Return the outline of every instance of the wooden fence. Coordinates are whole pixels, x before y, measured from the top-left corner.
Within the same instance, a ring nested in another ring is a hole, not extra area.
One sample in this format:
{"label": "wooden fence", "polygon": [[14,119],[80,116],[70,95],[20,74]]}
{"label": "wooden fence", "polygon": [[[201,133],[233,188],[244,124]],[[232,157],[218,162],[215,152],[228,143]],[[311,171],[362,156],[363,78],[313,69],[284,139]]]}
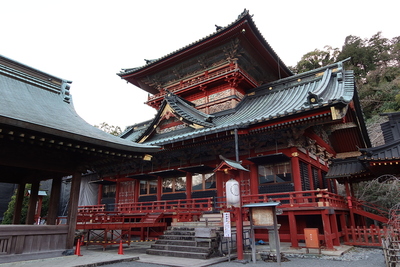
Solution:
{"label": "wooden fence", "polygon": [[48,252],[55,251],[64,251],[66,248],[66,241],[68,230],[68,225],[0,225],[0,259],[5,256],[17,254],[27,254]]}
{"label": "wooden fence", "polygon": [[395,233],[395,229],[392,227],[385,227],[387,226],[381,227],[372,225],[369,227],[344,227],[344,237],[346,245],[367,246],[372,246],[381,247],[383,238],[391,236]]}
{"label": "wooden fence", "polygon": [[385,262],[387,267],[393,267],[400,266],[400,240],[398,236],[391,236],[383,238],[382,242],[382,246],[384,254]]}

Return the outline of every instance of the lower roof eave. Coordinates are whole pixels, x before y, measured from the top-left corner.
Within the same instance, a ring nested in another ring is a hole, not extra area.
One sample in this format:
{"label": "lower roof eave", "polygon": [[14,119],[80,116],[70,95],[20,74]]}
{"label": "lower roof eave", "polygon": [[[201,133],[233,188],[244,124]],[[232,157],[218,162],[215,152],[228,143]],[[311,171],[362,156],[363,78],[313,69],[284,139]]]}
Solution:
{"label": "lower roof eave", "polygon": [[[55,136],[60,138],[64,138],[72,141],[85,143],[101,147],[118,150],[125,151],[131,153],[154,153],[160,151],[161,147],[157,146],[149,145],[138,144],[133,142],[129,143],[129,141],[126,141],[126,144],[119,143],[109,140],[105,140],[94,138],[89,136],[85,136],[65,131],[58,129],[51,128],[31,123],[0,116],[0,124],[4,124],[5,127],[13,128],[17,128],[23,131],[30,131],[35,132],[39,134],[50,135]],[[116,141],[120,142],[119,138],[115,136]]]}

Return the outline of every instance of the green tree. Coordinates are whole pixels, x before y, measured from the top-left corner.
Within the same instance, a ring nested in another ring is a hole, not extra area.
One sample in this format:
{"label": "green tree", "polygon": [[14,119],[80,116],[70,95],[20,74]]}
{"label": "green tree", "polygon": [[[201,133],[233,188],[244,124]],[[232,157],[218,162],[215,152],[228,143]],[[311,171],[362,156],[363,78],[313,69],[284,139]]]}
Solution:
{"label": "green tree", "polygon": [[333,48],[329,46],[325,46],[325,50],[322,50],[316,49],[313,51],[309,52],[303,56],[294,69],[295,73],[300,73],[304,72],[325,66],[326,66],[335,62],[339,52],[338,48]]}
{"label": "green tree", "polygon": [[373,180],[360,183],[356,185],[356,198],[360,199],[384,208],[390,210],[394,207],[399,206],[400,202],[400,179],[394,176],[390,175],[383,175]]}
{"label": "green tree", "polygon": [[[2,224],[12,224],[14,211],[15,209],[16,197],[17,191],[15,191],[8,205],[8,208],[4,213]],[[25,195],[23,201],[21,213],[21,219],[19,223],[21,224],[25,224],[28,208],[29,200],[29,196]],[[48,210],[49,197],[44,195],[43,199],[41,212],[40,216],[44,218],[47,214]],[[26,191],[31,189],[31,184],[27,184],[26,187]]]}
{"label": "green tree", "polygon": [[351,35],[347,36],[341,50],[326,46],[324,50],[316,49],[304,55],[293,69],[294,71],[299,73],[321,67],[332,63],[350,58],[346,65],[346,69],[353,70],[356,78],[356,82],[362,108],[367,121],[379,113],[400,111],[400,36],[390,39],[384,38],[380,31],[370,38],[363,39],[357,36]]}
{"label": "green tree", "polygon": [[106,132],[115,136],[119,136],[122,132],[121,128],[118,126],[109,125],[108,123],[104,122],[99,125],[94,125],[94,127],[98,128]]}
{"label": "green tree", "polygon": [[354,70],[354,73],[357,78],[365,77],[367,73],[371,70],[375,69],[374,58],[374,52],[368,45],[368,39],[362,39],[356,36],[351,35],[346,37],[345,42],[340,53],[337,58],[339,61],[345,59],[350,58],[350,69]]}
{"label": "green tree", "polygon": [[[4,212],[4,216],[3,219],[2,224],[12,224],[13,220],[13,216],[15,208],[16,198],[16,194],[15,192],[13,196],[12,196],[10,201],[8,205],[8,209]],[[24,197],[22,207],[20,224],[24,224],[26,220],[27,211],[28,205],[28,197]]]}

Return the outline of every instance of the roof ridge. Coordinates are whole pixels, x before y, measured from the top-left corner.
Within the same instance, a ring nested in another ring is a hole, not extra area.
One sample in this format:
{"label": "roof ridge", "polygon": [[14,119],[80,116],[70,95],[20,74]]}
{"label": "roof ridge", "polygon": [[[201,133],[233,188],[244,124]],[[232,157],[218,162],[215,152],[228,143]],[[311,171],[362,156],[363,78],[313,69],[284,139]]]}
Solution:
{"label": "roof ridge", "polygon": [[19,80],[23,80],[23,81],[50,91],[57,93],[61,93],[61,91],[60,87],[55,84],[36,77],[32,75],[25,73],[21,71],[2,64],[0,62],[0,73],[2,73],[6,75]]}
{"label": "roof ridge", "polygon": [[190,47],[200,43],[218,34],[218,33],[231,27],[240,21],[244,18],[248,16],[253,25],[257,30],[257,31],[268,46],[283,65],[287,68],[285,64],[283,63],[269,44],[262,35],[258,29],[255,25],[254,21],[251,19],[253,15],[250,15],[249,11],[245,8],[243,12],[237,16],[236,20],[235,20],[227,25],[228,26],[221,27],[214,32],[204,37],[192,42],[187,45],[177,49],[159,58],[150,60],[145,60],[147,64],[137,67],[123,69],[116,75],[120,76],[129,74],[137,70],[144,68],[161,61],[166,58],[177,53],[182,51]]}
{"label": "roof ridge", "polygon": [[297,80],[300,76],[310,76],[316,73],[317,73],[327,70],[325,69],[330,69],[335,67],[336,66],[341,66],[351,58],[349,56],[349,58],[339,61],[336,62],[322,67],[304,72],[296,74],[295,75],[284,78],[261,85],[264,86],[271,85],[284,82],[289,81]]}
{"label": "roof ridge", "polygon": [[[168,103],[180,116],[184,117],[190,121],[197,124],[204,126],[211,127],[215,125],[211,122],[211,121],[214,116],[200,111],[193,106],[186,102],[188,102],[188,101],[172,93],[168,93],[165,97],[165,99]],[[196,118],[191,114],[190,114],[186,111],[182,110],[177,104],[173,102],[174,100],[185,107],[191,112],[201,117],[204,120],[200,120]]]}

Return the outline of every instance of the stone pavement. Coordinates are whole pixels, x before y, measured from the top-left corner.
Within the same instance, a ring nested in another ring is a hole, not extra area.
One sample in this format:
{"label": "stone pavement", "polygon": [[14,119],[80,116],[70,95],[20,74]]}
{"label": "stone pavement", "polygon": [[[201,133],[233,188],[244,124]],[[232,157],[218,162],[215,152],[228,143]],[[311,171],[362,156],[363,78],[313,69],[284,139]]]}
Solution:
{"label": "stone pavement", "polygon": [[[131,243],[131,247],[123,246],[123,255],[118,254],[119,249],[118,245],[112,246],[103,251],[102,247],[95,245],[81,248],[81,256],[76,255],[55,257],[21,261],[15,256],[14,262],[4,263],[0,264],[0,267],[30,267],[34,266],[47,267],[61,266],[66,267],[89,267],[127,261],[136,261],[140,262],[180,267],[188,266],[195,267],[209,266],[221,262],[228,261],[228,257],[217,257],[205,260],[199,259],[186,259],[175,257],[158,256],[146,254],[146,249],[150,248],[150,247],[153,242],[137,242]],[[306,254],[306,249],[291,249],[288,243],[281,243],[281,251],[286,254]],[[322,255],[339,256],[351,248],[352,247],[346,246],[340,246],[334,251],[328,251],[322,250]],[[257,245],[257,251],[269,251],[269,246],[265,245]],[[309,253],[318,253],[318,250],[310,250]],[[236,255],[232,253],[231,258],[233,259]],[[249,257],[247,253],[245,257]]]}

